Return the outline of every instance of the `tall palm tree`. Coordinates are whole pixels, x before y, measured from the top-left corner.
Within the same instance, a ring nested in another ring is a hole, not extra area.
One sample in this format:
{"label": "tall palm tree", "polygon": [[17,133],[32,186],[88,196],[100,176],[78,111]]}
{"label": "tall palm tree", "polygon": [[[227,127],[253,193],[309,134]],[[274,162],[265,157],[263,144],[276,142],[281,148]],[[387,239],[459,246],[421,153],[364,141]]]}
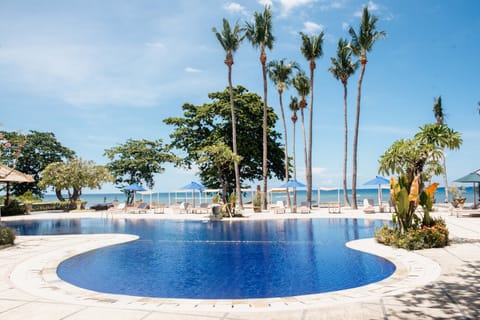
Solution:
{"label": "tall palm tree", "polygon": [[305,129],[305,123],[304,110],[307,106],[306,98],[310,92],[310,83],[308,78],[303,71],[299,71],[296,76],[292,80],[292,84],[297,91],[301,99],[298,105],[301,115],[301,123],[303,139],[304,151],[305,170],[307,170],[307,145]]}
{"label": "tall palm tree", "polygon": [[347,110],[347,89],[348,79],[351,77],[358,67],[358,62],[352,63],[351,57],[352,53],[347,40],[341,38],[338,42],[337,49],[337,58],[331,58],[332,65],[329,70],[337,80],[340,80],[343,85],[344,91],[344,152],[343,175],[343,183],[344,203],[350,207],[350,203],[347,190],[347,163],[348,141],[348,133]]}
{"label": "tall palm tree", "polygon": [[[434,99],[433,113],[436,120],[436,124],[441,126],[445,124],[444,122],[445,116],[442,103],[442,99],[440,95],[439,97],[435,98]],[[448,184],[446,168],[446,159],[444,153],[442,158],[443,178],[444,186],[445,198],[445,202],[449,202],[449,197]]]}
{"label": "tall palm tree", "polygon": [[[233,29],[233,31],[227,19],[223,19],[223,30],[219,33],[216,28],[212,29],[222,47],[225,51],[226,55],[224,62],[228,69],[228,77],[230,101],[232,122],[232,149],[234,156],[238,156],[236,130],[236,118],[232,80],[232,66],[234,63],[234,54],[239,47],[244,37],[242,34],[242,28],[236,23]],[[236,193],[236,200],[240,209],[243,209],[243,205],[241,189],[239,165],[238,161],[234,162]]]}
{"label": "tall palm tree", "polygon": [[358,34],[356,32],[351,26],[349,29],[349,33],[352,37],[351,48],[354,54],[359,57],[359,61],[361,65],[361,71],[358,82],[357,95],[357,101],[354,133],[353,150],[352,189],[352,201],[353,203],[352,208],[357,209],[356,185],[357,181],[357,161],[358,139],[359,122],[360,118],[361,94],[361,88],[367,62],[367,52],[370,52],[376,40],[380,39],[386,36],[385,31],[376,31],[376,25],[378,18],[369,14],[368,7],[364,7]]}
{"label": "tall palm tree", "polygon": [[314,71],[316,67],[316,62],[314,61],[323,55],[323,40],[324,34],[323,30],[320,34],[308,36],[304,33],[300,32],[301,40],[302,38],[301,52],[305,58],[309,61],[310,69],[310,99],[309,122],[308,144],[307,153],[306,177],[307,189],[307,201],[311,206],[312,196],[312,137],[313,115],[313,97]]}
{"label": "tall palm tree", "polygon": [[[289,179],[288,147],[287,128],[284,110],[283,105],[283,101],[282,97],[284,89],[288,89],[288,85],[290,84],[291,80],[292,73],[294,69],[300,69],[296,62],[290,62],[285,65],[285,59],[278,60],[280,61],[274,60],[269,62],[267,66],[268,74],[270,78],[276,86],[279,96],[279,101],[280,107],[283,126],[284,139],[285,149],[285,182],[288,183]],[[290,195],[287,187],[287,202],[289,207],[291,208],[291,204]]]}
{"label": "tall palm tree", "polygon": [[245,27],[246,31],[246,37],[251,43],[254,48],[260,48],[260,61],[262,68],[262,72],[264,87],[263,123],[263,161],[262,165],[263,175],[263,191],[264,195],[263,200],[263,209],[267,209],[267,185],[268,175],[267,158],[268,152],[267,137],[268,125],[267,118],[268,120],[267,105],[267,69],[266,65],[267,57],[265,50],[273,48],[274,38],[272,31],[272,13],[269,5],[265,5],[263,13],[255,12],[254,15],[254,22],[252,23],[247,22]]}
{"label": "tall palm tree", "polygon": [[[291,118],[293,125],[292,136],[293,134],[292,142],[293,140],[292,147],[293,151],[292,149],[293,175],[293,179],[295,180],[297,179],[296,174],[296,123],[298,119],[297,114],[298,109],[299,111],[299,105],[298,98],[291,95],[290,100],[289,108],[292,112],[292,114]],[[292,212],[296,214],[297,199],[296,190],[294,187],[293,196],[293,208]]]}

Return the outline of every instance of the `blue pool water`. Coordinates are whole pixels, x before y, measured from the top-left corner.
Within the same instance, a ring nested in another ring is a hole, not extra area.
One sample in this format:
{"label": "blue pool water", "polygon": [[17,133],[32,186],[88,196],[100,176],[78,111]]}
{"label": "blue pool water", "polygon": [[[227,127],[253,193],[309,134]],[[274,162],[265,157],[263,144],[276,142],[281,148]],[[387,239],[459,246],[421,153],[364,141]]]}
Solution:
{"label": "blue pool water", "polygon": [[387,222],[356,219],[336,219],[298,219],[253,221],[215,222],[163,220],[93,219],[43,220],[6,223],[22,235],[98,233],[125,233],[138,235],[141,239],[129,243],[103,248],[76,256],[61,263],[57,271],[60,278],[77,286],[101,292],[165,298],[225,299],[280,297],[320,293],[361,286],[384,279],[395,271],[395,265],[382,258],[352,250],[345,246],[345,242],[372,236],[375,229]]}

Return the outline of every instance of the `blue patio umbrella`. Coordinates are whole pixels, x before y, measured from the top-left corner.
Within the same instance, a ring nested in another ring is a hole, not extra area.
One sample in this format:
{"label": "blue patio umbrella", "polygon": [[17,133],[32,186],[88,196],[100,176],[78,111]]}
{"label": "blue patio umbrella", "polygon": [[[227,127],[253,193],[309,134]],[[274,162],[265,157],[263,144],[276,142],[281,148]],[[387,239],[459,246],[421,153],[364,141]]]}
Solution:
{"label": "blue patio umbrella", "polygon": [[192,195],[193,207],[195,207],[195,191],[198,190],[200,191],[206,189],[202,184],[193,181],[188,184],[182,187],[181,190],[192,190]]}
{"label": "blue patio umbrella", "polygon": [[133,196],[132,203],[135,203],[135,193],[138,191],[146,191],[146,189],[139,185],[135,183],[133,183],[131,184],[126,186],[121,189],[121,190],[134,192],[133,193]]}
{"label": "blue patio umbrella", "polygon": [[288,182],[281,185],[280,188],[302,188],[306,187],[306,185],[296,180],[292,179],[293,180],[289,180]]}
{"label": "blue patio umbrella", "polygon": [[[477,206],[475,184],[478,183],[479,183],[480,186],[480,169],[478,170],[473,172],[463,177],[454,180],[455,182],[468,183],[470,182],[473,183],[473,188],[474,188],[473,192],[474,196],[474,207],[476,208]],[[479,189],[479,193],[480,195],[480,191]]]}
{"label": "blue patio umbrella", "polygon": [[382,204],[382,190],[381,185],[388,185],[390,184],[390,180],[387,179],[379,176],[377,176],[373,179],[368,181],[363,185],[378,185],[378,202],[380,207]]}

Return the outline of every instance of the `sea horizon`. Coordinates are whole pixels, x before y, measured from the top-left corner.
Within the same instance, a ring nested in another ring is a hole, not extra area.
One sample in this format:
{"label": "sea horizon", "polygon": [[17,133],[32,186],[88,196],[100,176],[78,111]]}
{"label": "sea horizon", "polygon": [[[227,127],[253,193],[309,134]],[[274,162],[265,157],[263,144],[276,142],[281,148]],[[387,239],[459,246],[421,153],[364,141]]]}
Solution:
{"label": "sea horizon", "polygon": [[[211,198],[216,193],[212,192],[208,193],[203,192],[201,193],[197,191],[194,194],[191,190],[181,191],[178,190],[169,192],[154,192],[151,194],[136,194],[136,199],[146,202],[159,203],[169,206],[184,202],[188,202],[197,205],[203,202],[211,203]],[[115,199],[120,203],[126,201],[126,195],[122,192],[108,192],[106,193],[86,193],[81,195],[80,199],[87,202],[87,207],[105,203],[113,203]],[[312,190],[312,198],[313,204],[322,203],[339,202],[344,204],[343,194],[343,190],[335,188],[320,188]],[[357,190],[357,203],[362,204],[364,199],[372,199],[377,206],[378,202],[378,188],[362,188]],[[285,201],[287,197],[285,192],[273,192],[269,194],[269,202],[274,203],[278,201]],[[462,188],[465,192],[464,196],[467,203],[473,203],[474,199],[473,190],[473,186]],[[445,203],[444,187],[439,187],[435,194],[436,203]],[[297,204],[306,200],[306,190],[297,190]],[[388,202],[390,197],[389,188],[382,188],[382,202]],[[252,192],[248,191],[243,193],[243,198],[244,203],[251,203],[252,199]],[[46,194],[43,199],[44,202],[57,201],[56,194]],[[348,189],[349,198],[351,201],[351,189]],[[480,197],[477,194],[477,202]],[[451,199],[451,192],[449,194]]]}

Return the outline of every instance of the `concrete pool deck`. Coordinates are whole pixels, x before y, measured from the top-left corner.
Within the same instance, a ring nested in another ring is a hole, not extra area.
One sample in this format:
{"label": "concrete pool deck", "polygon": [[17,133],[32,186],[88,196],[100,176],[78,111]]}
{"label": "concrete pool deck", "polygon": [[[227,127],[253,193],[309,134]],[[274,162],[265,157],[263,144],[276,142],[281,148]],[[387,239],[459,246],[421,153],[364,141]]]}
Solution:
{"label": "concrete pool deck", "polygon": [[[387,258],[396,264],[397,270],[392,276],[380,282],[357,288],[321,294],[284,298],[237,300],[198,300],[160,299],[99,293],[79,288],[62,281],[56,275],[57,265],[68,257],[103,246],[134,240],[137,236],[127,235],[72,235],[50,236],[17,236],[16,245],[0,250],[0,320],[21,319],[75,320],[82,319],[241,319],[480,319],[480,218],[460,217],[452,216],[445,209],[435,213],[444,218],[450,231],[451,245],[445,248],[410,252],[400,249],[394,249],[376,244],[371,238],[347,243],[352,248],[373,253]],[[1,218],[2,220],[86,217],[102,217],[108,219],[128,217],[132,219],[205,219],[205,215],[165,214],[122,214],[108,215],[104,212],[36,214],[30,216]],[[344,218],[389,219],[390,213],[365,214],[360,210],[343,210],[341,214],[329,214],[327,209],[318,209],[309,214],[252,214],[248,219],[321,218]]]}

